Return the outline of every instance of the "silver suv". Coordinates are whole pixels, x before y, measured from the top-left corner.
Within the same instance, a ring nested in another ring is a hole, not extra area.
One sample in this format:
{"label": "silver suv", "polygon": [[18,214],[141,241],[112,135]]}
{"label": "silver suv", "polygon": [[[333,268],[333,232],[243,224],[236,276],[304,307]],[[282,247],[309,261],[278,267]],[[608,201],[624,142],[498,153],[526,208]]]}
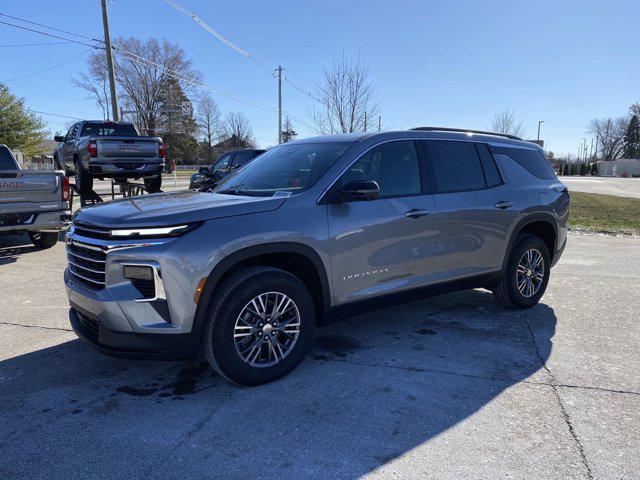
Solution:
{"label": "silver suv", "polygon": [[530,308],[538,302],[546,289],[551,267],[559,260],[565,245],[569,198],[566,187],[557,179],[538,146],[510,136],[481,132],[423,128],[409,131],[336,135],[295,141],[273,148],[228,177],[212,193],[185,192],[134,197],[85,208],[77,214],[66,237],[68,263],[65,279],[70,305],[70,322],[78,335],[106,353],[119,356],[186,358],[204,353],[211,366],[227,379],[247,386],[274,381],[295,369],[312,342],[314,327],[351,313],[451,290],[482,287],[492,290],[499,303],[512,308]]}

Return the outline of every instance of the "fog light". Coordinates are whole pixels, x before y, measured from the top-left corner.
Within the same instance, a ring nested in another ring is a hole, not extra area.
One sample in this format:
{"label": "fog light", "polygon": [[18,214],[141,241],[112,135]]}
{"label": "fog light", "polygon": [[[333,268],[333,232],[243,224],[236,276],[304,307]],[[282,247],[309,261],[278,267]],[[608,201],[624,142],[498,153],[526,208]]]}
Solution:
{"label": "fog light", "polygon": [[123,267],[123,274],[125,278],[132,280],[144,280],[153,281],[153,271],[152,267],[148,266],[141,266],[127,265]]}

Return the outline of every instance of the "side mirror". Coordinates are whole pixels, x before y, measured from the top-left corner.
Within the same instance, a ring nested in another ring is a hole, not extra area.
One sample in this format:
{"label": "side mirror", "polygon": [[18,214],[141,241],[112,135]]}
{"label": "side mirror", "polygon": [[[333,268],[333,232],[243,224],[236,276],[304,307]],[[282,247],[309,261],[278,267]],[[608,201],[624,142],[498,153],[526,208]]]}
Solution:
{"label": "side mirror", "polygon": [[376,181],[367,180],[363,181],[353,181],[346,184],[338,191],[334,194],[334,198],[339,202],[364,201],[368,201],[376,199],[379,196],[380,190],[379,186]]}
{"label": "side mirror", "polygon": [[208,175],[209,173],[209,168],[207,167],[200,167],[198,173],[201,175]]}
{"label": "side mirror", "polygon": [[211,175],[211,176],[214,180],[215,181],[221,180],[225,176],[223,172],[219,170],[214,170]]}
{"label": "side mirror", "polygon": [[60,143],[65,141],[65,137],[61,135],[57,135],[55,136],[54,137],[54,141]]}

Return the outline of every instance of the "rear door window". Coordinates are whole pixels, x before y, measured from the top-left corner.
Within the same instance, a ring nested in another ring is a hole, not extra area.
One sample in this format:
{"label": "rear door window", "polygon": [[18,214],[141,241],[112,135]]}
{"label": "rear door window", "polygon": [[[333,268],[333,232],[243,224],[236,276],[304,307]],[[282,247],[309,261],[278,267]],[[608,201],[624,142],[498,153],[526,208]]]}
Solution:
{"label": "rear door window", "polygon": [[517,163],[534,176],[541,179],[554,179],[556,178],[552,168],[547,161],[541,151],[534,149],[497,146],[491,145],[490,148],[493,154],[505,155]]}
{"label": "rear door window", "polygon": [[440,193],[475,190],[486,188],[485,178],[480,159],[473,143],[461,141],[434,141],[425,141],[433,170],[436,189]]}

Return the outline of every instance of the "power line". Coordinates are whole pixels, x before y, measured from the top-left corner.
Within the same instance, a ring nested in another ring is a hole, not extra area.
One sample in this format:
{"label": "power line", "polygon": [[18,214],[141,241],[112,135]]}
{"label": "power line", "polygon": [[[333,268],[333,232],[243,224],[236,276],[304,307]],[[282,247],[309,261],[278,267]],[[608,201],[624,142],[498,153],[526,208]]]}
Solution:
{"label": "power line", "polygon": [[62,42],[50,42],[36,43],[14,44],[8,44],[0,45],[0,48],[17,47],[27,47],[36,46],[55,45],[68,44],[73,42],[68,41],[64,41]]}
{"label": "power line", "polygon": [[[190,17],[200,25],[215,36],[221,41],[231,48],[247,58],[249,58],[255,62],[257,66],[266,72],[271,75],[274,70],[267,66],[256,57],[255,54],[238,46],[218,32],[192,12],[183,7],[173,0],[162,0],[166,3],[182,13]],[[316,101],[322,103],[308,91],[299,87],[285,77],[285,81],[291,85],[292,87]],[[278,64],[280,62],[274,62],[274,64]]]}
{"label": "power line", "polygon": [[208,31],[215,36],[221,41],[234,50],[246,57],[250,59],[253,55],[252,53],[239,47],[211,27],[201,19],[194,13],[186,9],[173,0],[164,0],[166,3],[182,13],[190,17]]}
{"label": "power line", "polygon": [[73,117],[64,115],[47,112],[34,110],[30,110],[31,112],[36,113],[43,115],[55,116],[56,117],[65,118],[75,120],[81,120],[81,118],[77,117]]}
{"label": "power line", "polygon": [[96,41],[96,39],[90,37],[65,30],[53,27],[40,23],[13,16],[4,13],[0,13],[0,16],[6,17],[26,23],[46,28],[51,30],[70,35],[80,38],[83,38],[87,40]]}
{"label": "power line", "polygon": [[[203,83],[195,81],[188,77],[167,67],[126,50],[116,45],[112,45],[113,49],[120,52],[131,61],[146,64],[146,66],[153,66],[158,67],[164,70],[168,76],[177,79],[194,86],[208,90],[231,99],[273,112],[277,113],[277,109],[268,105],[243,97],[237,95]],[[312,126],[295,116],[283,110],[283,113],[308,128],[313,129]]]}
{"label": "power line", "polygon": [[88,47],[97,49],[102,48],[95,45],[91,45],[84,42],[78,41],[63,37],[53,34],[30,28],[18,25],[3,21],[0,21],[0,24],[2,24],[24,30],[55,38],[66,41],[83,45]]}
{"label": "power line", "polygon": [[[169,68],[128,51],[116,45],[112,45],[113,50],[120,51],[123,55],[128,56],[130,61],[137,61],[130,57],[136,58],[138,62],[145,62],[147,66],[152,65],[163,69],[170,76],[174,78],[197,87],[205,89],[226,97],[255,107],[265,109],[277,114],[277,109],[268,105],[198,82]],[[13,24],[8,22],[0,21],[0,24],[4,24],[10,26],[66,41],[83,45],[96,49],[105,48],[104,46],[91,45],[83,42],[63,37],[35,29]],[[53,27],[48,25],[19,18],[0,13],[0,15],[70,35],[90,40],[101,44],[105,43],[99,39],[93,39],[89,37]],[[240,53],[249,58],[253,58],[256,63],[260,65],[260,62],[254,58],[252,54],[238,47],[207,25],[206,28],[223,42]],[[308,128],[313,129],[312,126],[290,113],[283,110],[283,113]],[[171,6],[187,13],[187,15],[191,16],[190,12],[171,0],[164,0],[176,4]]]}
{"label": "power line", "polygon": [[91,51],[91,49],[87,49],[79,54],[73,56],[61,62],[49,67],[39,71],[22,76],[0,81],[3,83],[10,82],[27,78],[41,74],[56,68],[69,62]]}

